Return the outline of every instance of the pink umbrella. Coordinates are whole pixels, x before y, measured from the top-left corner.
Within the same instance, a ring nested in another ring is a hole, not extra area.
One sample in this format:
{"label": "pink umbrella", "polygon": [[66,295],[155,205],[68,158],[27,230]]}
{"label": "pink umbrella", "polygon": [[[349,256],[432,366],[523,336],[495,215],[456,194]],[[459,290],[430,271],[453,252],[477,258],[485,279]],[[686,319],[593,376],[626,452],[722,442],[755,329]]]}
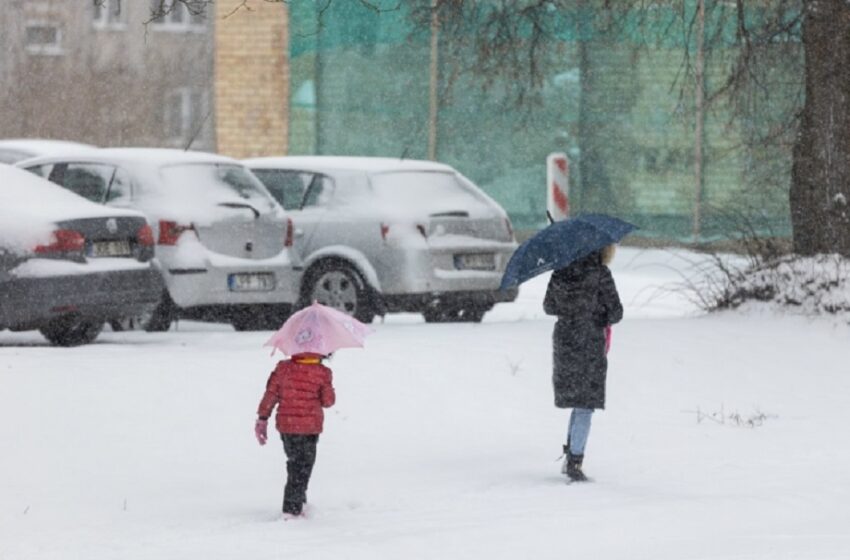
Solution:
{"label": "pink umbrella", "polygon": [[372,332],[371,328],[350,316],[335,309],[314,302],[313,304],[293,314],[283,325],[263,346],[273,346],[272,356],[277,349],[289,356],[304,353],[327,355],[341,348],[363,346],[365,337]]}

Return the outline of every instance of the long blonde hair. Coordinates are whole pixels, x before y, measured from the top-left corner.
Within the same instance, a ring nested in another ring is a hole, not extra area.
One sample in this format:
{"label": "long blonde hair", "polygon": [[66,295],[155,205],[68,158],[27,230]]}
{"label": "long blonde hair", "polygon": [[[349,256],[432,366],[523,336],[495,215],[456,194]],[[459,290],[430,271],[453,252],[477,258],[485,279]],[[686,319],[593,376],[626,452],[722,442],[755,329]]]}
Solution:
{"label": "long blonde hair", "polygon": [[614,257],[616,250],[616,244],[612,244],[605,247],[601,250],[601,259],[603,264],[607,266],[611,263]]}

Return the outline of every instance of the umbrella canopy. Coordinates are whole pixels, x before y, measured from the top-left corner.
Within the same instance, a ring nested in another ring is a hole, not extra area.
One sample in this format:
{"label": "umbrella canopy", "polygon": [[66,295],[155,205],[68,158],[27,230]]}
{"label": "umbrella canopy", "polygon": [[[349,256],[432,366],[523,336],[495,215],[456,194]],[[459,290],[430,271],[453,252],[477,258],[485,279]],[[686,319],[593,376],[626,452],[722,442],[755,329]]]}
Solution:
{"label": "umbrella canopy", "polygon": [[509,289],[542,273],[561,268],[607,246],[618,242],[638,226],[604,214],[584,214],[551,224],[521,244],[514,253],[508,263],[500,286],[501,290]]}
{"label": "umbrella canopy", "polygon": [[363,346],[365,337],[372,332],[371,328],[350,316],[335,309],[314,302],[313,304],[293,314],[283,325],[264,345],[273,347],[272,354],[278,349],[288,356],[304,353],[327,355],[341,348]]}

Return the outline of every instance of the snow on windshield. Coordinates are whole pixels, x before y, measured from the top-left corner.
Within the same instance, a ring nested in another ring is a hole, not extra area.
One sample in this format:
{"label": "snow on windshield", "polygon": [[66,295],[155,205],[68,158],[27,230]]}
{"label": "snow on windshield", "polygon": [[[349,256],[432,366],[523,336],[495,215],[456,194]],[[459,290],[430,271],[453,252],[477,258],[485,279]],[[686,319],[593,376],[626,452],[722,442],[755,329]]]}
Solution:
{"label": "snow on windshield", "polygon": [[53,221],[90,217],[102,217],[120,215],[139,215],[135,212],[104,207],[91,202],[28,171],[0,163],[0,207],[13,212],[28,213]]}
{"label": "snow on windshield", "polygon": [[126,214],[137,215],[136,213],[102,207],[86,200],[41,178],[30,172],[0,163],[0,246],[17,251],[27,250],[48,239],[55,222],[87,217],[112,216]]}
{"label": "snow on windshield", "polygon": [[162,186],[153,190],[159,199],[160,213],[182,218],[189,218],[198,223],[210,223],[232,214],[232,208],[243,208],[261,213],[276,212],[278,207],[261,182],[245,168],[239,165],[211,163],[194,163],[165,166],[160,170]]}
{"label": "snow on windshield", "polygon": [[493,211],[487,201],[472,190],[465,187],[457,178],[454,173],[415,171],[402,171],[375,174],[371,176],[372,187],[380,199],[398,209],[409,209],[409,211],[432,216],[442,214],[465,212],[471,217],[491,215]]}
{"label": "snow on windshield", "polygon": [[162,176],[166,185],[172,192],[190,194],[201,200],[215,197],[231,200],[241,199],[247,202],[254,202],[267,205],[271,202],[264,188],[253,175],[244,168],[237,165],[219,164],[186,164],[169,166],[162,168]]}

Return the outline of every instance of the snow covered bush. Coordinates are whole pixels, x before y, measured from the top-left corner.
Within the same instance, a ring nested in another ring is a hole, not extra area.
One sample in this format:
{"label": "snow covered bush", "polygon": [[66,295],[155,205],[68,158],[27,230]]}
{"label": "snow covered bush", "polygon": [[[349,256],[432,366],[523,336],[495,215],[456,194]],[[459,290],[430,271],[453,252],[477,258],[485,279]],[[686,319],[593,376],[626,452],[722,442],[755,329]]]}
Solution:
{"label": "snow covered bush", "polygon": [[715,263],[719,272],[708,281],[708,293],[699,299],[705,308],[712,310],[737,308],[750,302],[761,302],[798,310],[803,314],[837,314],[850,313],[850,259],[834,254],[805,257],[797,255],[786,255],[764,260],[751,260],[747,266],[741,267],[730,266],[727,262],[716,256]]}

